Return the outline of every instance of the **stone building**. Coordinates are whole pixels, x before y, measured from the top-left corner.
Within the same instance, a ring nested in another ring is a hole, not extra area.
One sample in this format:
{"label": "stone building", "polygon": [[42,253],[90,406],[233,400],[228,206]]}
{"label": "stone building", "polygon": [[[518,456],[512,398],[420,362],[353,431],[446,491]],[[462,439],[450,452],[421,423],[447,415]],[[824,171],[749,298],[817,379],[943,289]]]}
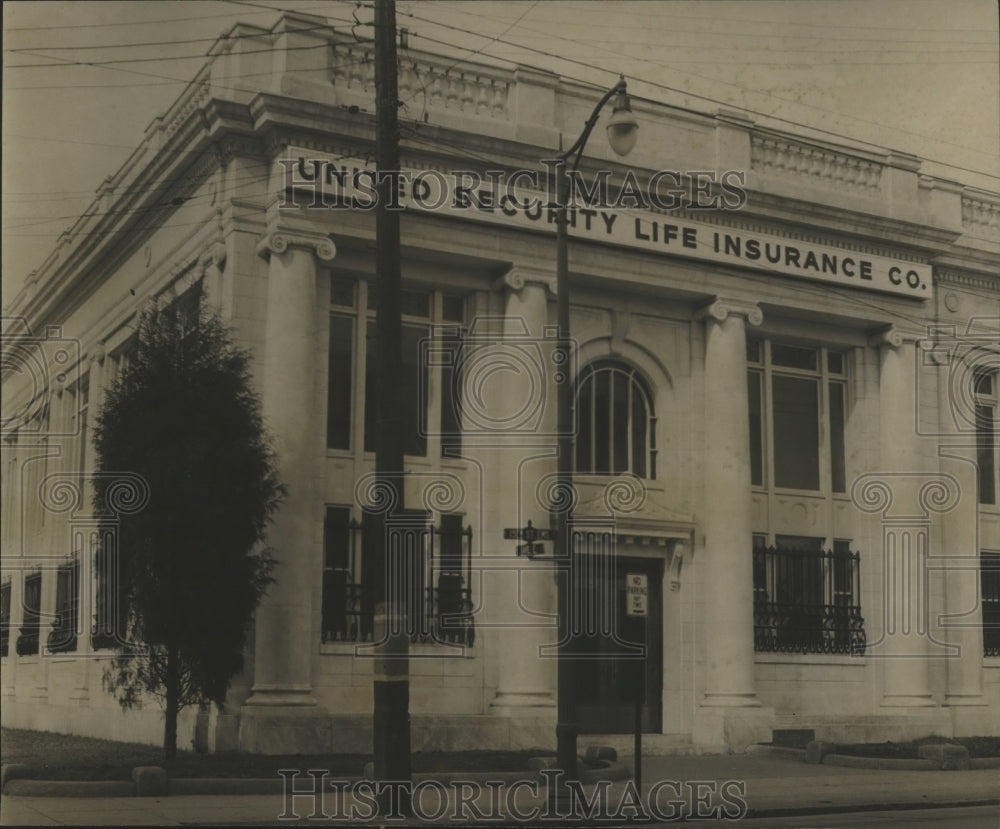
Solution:
{"label": "stone building", "polygon": [[[405,510],[394,519],[406,544],[413,748],[554,746],[556,569],[551,542],[505,538],[509,528],[547,528],[556,502],[555,386],[571,381],[576,402],[573,599],[580,637],[576,695],[583,734],[629,731],[637,644],[642,643],[643,730],[664,750],[739,750],[783,727],[813,728],[820,738],[857,740],[998,733],[1000,694],[1000,515],[996,426],[1000,401],[1000,195],[922,173],[920,158],[869,146],[800,137],[760,125],[745,111],[696,112],[633,99],[641,135],[633,153],[619,160],[595,133],[579,169],[581,185],[606,184],[601,205],[578,191],[569,252],[574,357],[568,371],[553,362],[555,243],[544,162],[578,134],[602,90],[530,67],[504,68],[406,49],[401,53],[404,364],[407,430]],[[256,751],[367,751],[372,743],[371,537],[366,516],[381,504],[374,482],[374,214],[368,197],[374,132],[372,46],[339,36],[319,18],[287,13],[271,31],[241,24],[213,47],[208,62],[4,311],[2,722],[8,725],[159,742],[162,716],[153,703],[125,716],[100,685],[111,642],[101,631],[112,590],[89,497],[94,457],[87,426],[127,356],[137,310],[201,290],[255,354],[255,376],[290,493],[269,534],[282,568],[256,617],[252,651],[223,711],[185,712],[179,742]],[[141,508],[143,483],[123,475],[121,513]]]}

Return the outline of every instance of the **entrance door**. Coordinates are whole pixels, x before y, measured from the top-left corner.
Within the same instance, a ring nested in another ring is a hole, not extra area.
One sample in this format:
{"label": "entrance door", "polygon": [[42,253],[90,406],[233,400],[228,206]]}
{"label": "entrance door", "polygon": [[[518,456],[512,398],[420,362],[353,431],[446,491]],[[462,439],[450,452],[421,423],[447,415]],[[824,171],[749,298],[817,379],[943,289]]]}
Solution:
{"label": "entrance door", "polygon": [[[615,557],[614,568],[584,567],[577,591],[578,607],[596,611],[596,616],[611,624],[584,625],[583,633],[576,638],[576,698],[578,727],[582,733],[631,733],[634,729],[634,709],[637,683],[642,687],[642,728],[644,732],[660,732],[662,725],[662,591],[663,561],[659,559]],[[627,615],[626,577],[631,574],[645,574],[648,590],[648,600],[645,618]]]}

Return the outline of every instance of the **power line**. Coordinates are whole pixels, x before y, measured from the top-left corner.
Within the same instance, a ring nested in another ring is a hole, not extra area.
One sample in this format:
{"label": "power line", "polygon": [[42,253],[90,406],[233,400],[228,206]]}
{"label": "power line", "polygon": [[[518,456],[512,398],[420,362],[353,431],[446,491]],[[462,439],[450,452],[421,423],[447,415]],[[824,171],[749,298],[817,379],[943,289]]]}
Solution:
{"label": "power line", "polygon": [[[80,30],[96,28],[107,28],[125,26],[132,26],[155,25],[169,23],[184,23],[215,19],[232,18],[232,13],[213,15],[173,18],[155,20],[125,21],[88,24],[74,24],[16,27],[5,27],[6,32],[48,31],[53,30]],[[319,2],[316,7],[323,8],[328,7],[328,2]],[[283,11],[306,11],[305,8],[298,9],[289,7]],[[263,10],[259,12],[247,12],[246,15],[260,15],[265,13]],[[268,12],[279,9],[275,8],[267,9]]]}

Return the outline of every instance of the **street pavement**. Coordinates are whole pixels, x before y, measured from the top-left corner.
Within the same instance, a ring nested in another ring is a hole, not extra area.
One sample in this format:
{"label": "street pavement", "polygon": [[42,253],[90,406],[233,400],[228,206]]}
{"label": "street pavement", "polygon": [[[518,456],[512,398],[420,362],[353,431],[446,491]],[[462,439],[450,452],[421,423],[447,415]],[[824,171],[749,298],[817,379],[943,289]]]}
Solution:
{"label": "street pavement", "polygon": [[[638,798],[630,780],[585,787],[576,805],[579,814],[564,821],[573,826],[581,823],[580,807],[597,823],[622,822],[637,811],[649,814],[654,825],[691,820],[701,826],[728,825],[767,826],[769,817],[782,826],[820,826],[823,815],[856,813],[860,822],[839,824],[865,826],[861,813],[902,814],[913,808],[932,815],[939,809],[978,806],[976,826],[1000,825],[1000,770],[934,771],[873,770],[806,764],[797,759],[763,754],[643,758],[642,794]],[[371,818],[373,797],[370,788],[344,785],[339,791],[328,778],[321,794],[312,793],[314,778],[300,774],[295,789],[306,794],[176,795],[157,797],[48,797],[4,795],[0,800],[0,825],[314,825],[318,823],[401,825],[424,822],[462,825],[537,822],[553,809],[547,804],[545,785],[534,787],[527,776],[522,783],[505,782],[487,786],[482,776],[471,775],[468,785],[420,784],[420,805],[416,813],[427,820]],[[554,807],[558,815],[568,814],[566,804]]]}

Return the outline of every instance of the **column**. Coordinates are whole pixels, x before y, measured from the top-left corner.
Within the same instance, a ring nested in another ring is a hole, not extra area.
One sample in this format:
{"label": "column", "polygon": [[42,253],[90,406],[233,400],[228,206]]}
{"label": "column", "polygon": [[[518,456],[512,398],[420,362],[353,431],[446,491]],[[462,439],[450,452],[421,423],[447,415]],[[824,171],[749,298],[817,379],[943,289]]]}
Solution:
{"label": "column", "polygon": [[957,447],[940,450],[957,461],[948,467],[953,473],[963,497],[943,521],[943,548],[939,557],[935,557],[932,567],[940,572],[944,582],[944,604],[945,616],[941,638],[956,648],[946,661],[946,684],[944,705],[954,707],[986,705],[983,693],[983,635],[980,599],[980,560],[978,546],[977,472],[974,448]]}
{"label": "column", "polygon": [[880,347],[880,472],[859,477],[852,486],[852,501],[861,511],[880,514],[882,547],[881,633],[870,637],[865,654],[882,662],[883,697],[882,708],[933,706],[928,667],[929,619],[928,561],[931,537],[931,512],[953,507],[956,496],[945,477],[927,471],[916,429],[915,366],[913,343],[892,329],[872,338],[870,344]]}
{"label": "column", "polygon": [[[529,520],[538,528],[549,528],[549,508],[542,489],[556,465],[555,450],[556,403],[551,354],[556,339],[545,336],[548,319],[547,294],[551,278],[548,274],[515,268],[500,283],[507,290],[502,345],[495,353],[496,360],[490,360],[500,381],[493,386],[494,397],[484,402],[495,426],[495,435],[486,472],[486,500],[496,505],[494,531],[497,551],[508,560],[504,568],[489,572],[489,602],[496,615],[489,617],[506,625],[497,632],[497,694],[491,705],[491,713],[518,718],[555,718],[557,660],[552,652],[543,657],[542,648],[557,641],[555,580],[552,562],[553,544],[545,541],[545,555],[534,560],[516,554],[517,541],[503,540],[504,527],[524,527]],[[531,611],[553,614],[549,617],[533,615]],[[550,737],[551,723],[542,734]]]}
{"label": "column", "polygon": [[962,400],[953,398],[950,384],[951,372],[964,370],[964,378],[971,388],[974,372],[965,366],[956,366],[939,355],[936,342],[926,341],[929,353],[922,354],[925,370],[935,370],[927,363],[933,363],[936,368],[938,392],[938,431],[941,443],[958,444],[939,448],[939,454],[952,461],[945,467],[953,473],[964,496],[943,521],[943,549],[938,564],[944,580],[945,639],[959,648],[946,663],[946,684],[944,705],[959,709],[952,714],[957,736],[966,733],[958,722],[968,716],[975,717],[978,712],[967,712],[968,707],[980,707],[986,704],[983,694],[983,636],[980,600],[980,562],[978,538],[979,517],[976,443],[974,430],[961,431],[954,423],[956,414],[964,418],[966,424],[975,423],[975,409]]}
{"label": "column", "polygon": [[273,574],[275,579],[256,613],[254,649],[254,685],[247,706],[315,706],[311,683],[311,656],[316,646],[312,634],[312,592],[321,567],[322,492],[320,486],[320,463],[323,456],[316,377],[317,360],[316,317],[318,304],[316,259],[332,260],[336,248],[327,237],[277,231],[266,235],[258,245],[258,254],[269,260],[264,364],[262,377],[263,411],[266,426],[274,437],[279,477],[287,487],[287,495],[268,533],[268,543],[273,549],[278,563]]}
{"label": "column", "polygon": [[203,291],[206,306],[225,320],[231,316],[232,310],[231,284],[227,286],[224,276],[224,268],[227,254],[225,245],[222,241],[213,243],[205,253],[200,257],[199,262],[202,272]]}
{"label": "column", "polygon": [[764,319],[757,305],[718,299],[700,312],[705,322],[706,347],[705,364],[705,505],[704,509],[705,553],[704,579],[706,647],[706,676],[702,707],[759,707],[754,685],[752,530],[752,513],[746,351],[746,322],[758,326]]}

